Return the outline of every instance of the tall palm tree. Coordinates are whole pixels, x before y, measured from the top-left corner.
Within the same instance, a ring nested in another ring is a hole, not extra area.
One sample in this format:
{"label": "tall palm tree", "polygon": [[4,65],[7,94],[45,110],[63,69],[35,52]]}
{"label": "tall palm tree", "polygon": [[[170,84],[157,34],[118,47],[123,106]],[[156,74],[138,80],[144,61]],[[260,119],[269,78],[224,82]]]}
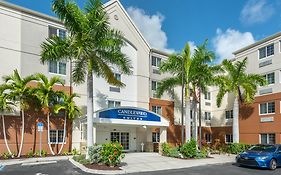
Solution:
{"label": "tall palm tree", "polygon": [[55,76],[49,79],[43,74],[37,74],[36,77],[37,77],[39,81],[36,88],[34,90],[35,93],[40,102],[42,107],[42,111],[43,111],[47,118],[47,128],[48,145],[50,150],[53,155],[55,155],[55,154],[51,147],[50,138],[50,116],[53,110],[55,104],[59,101],[58,98],[60,98],[61,92],[57,91],[54,90],[54,86],[57,84],[58,85],[64,85],[64,81],[59,77]]}
{"label": "tall palm tree", "polygon": [[202,119],[201,100],[201,95],[202,93],[206,93],[208,89],[208,86],[212,85],[214,82],[214,75],[220,72],[221,70],[220,66],[213,65],[213,66],[209,65],[215,60],[215,56],[213,52],[207,49],[207,46],[208,40],[204,40],[206,41],[201,45],[197,47],[194,52],[192,59],[192,65],[190,69],[190,80],[192,85],[193,91],[193,103],[194,109],[199,108],[198,111],[199,129],[199,133],[198,135],[197,123],[197,119],[195,114],[194,117],[194,128],[193,132],[197,141],[197,137],[199,134],[199,148],[201,148],[202,130],[201,123]]}
{"label": "tall palm tree", "polygon": [[15,105],[19,105],[22,119],[21,141],[20,148],[19,147],[18,157],[20,157],[23,145],[24,140],[25,124],[24,120],[25,118],[25,113],[24,111],[29,108],[27,101],[28,101],[31,95],[31,90],[29,86],[27,85],[32,81],[37,80],[37,78],[33,75],[27,76],[23,78],[20,76],[17,70],[14,70],[13,74],[8,76],[4,76],[3,79],[5,83],[1,87],[4,93],[7,93],[8,98],[12,100],[15,104]]}
{"label": "tall palm tree", "polygon": [[64,142],[65,142],[66,132],[66,123],[67,119],[71,120],[75,120],[74,119],[82,114],[81,110],[75,103],[74,98],[80,97],[75,93],[68,95],[64,93],[62,93],[62,97],[63,99],[61,103],[54,106],[54,111],[57,115],[61,110],[63,110],[65,114],[64,125],[64,132],[62,145],[58,153],[59,154],[60,154],[63,148]]}
{"label": "tall palm tree", "polygon": [[5,113],[10,112],[14,109],[13,108],[14,104],[10,101],[7,98],[7,94],[3,93],[1,89],[0,90],[0,111],[2,119],[3,135],[5,144],[7,149],[10,155],[11,154],[13,153],[10,150],[9,146],[7,142],[6,133],[5,119],[4,116],[5,118]]}
{"label": "tall palm tree", "polygon": [[258,74],[247,74],[246,70],[247,64],[247,57],[241,61],[237,61],[233,62],[229,60],[223,60],[222,66],[225,71],[226,72],[222,75],[217,76],[216,83],[219,87],[219,91],[217,95],[217,106],[220,107],[224,96],[227,93],[233,93],[235,97],[233,109],[233,143],[239,143],[239,101],[242,105],[243,103],[247,104],[252,103],[255,95],[257,91],[257,86],[266,84],[264,77]]}
{"label": "tall palm tree", "polygon": [[126,44],[122,34],[118,31],[110,28],[109,19],[100,0],[89,0],[83,11],[73,1],[59,0],[53,0],[53,10],[59,18],[64,24],[69,33],[69,34],[66,38],[52,37],[42,44],[41,61],[45,63],[51,60],[56,61],[64,60],[67,58],[71,60],[74,64],[72,74],[74,83],[78,84],[83,83],[86,79],[87,85],[87,147],[93,146],[93,111],[94,113],[93,104],[93,76],[102,77],[110,84],[121,87],[125,85],[116,79],[112,70],[112,66],[118,69],[123,74],[131,74],[131,63],[121,51],[121,48]]}
{"label": "tall palm tree", "polygon": [[[178,86],[183,86],[185,93],[184,99],[185,101],[185,129],[186,141],[190,140],[191,135],[190,128],[191,130],[190,122],[191,118],[190,117],[190,100],[189,85],[191,81],[190,80],[190,71],[192,63],[191,64],[192,61],[190,55],[190,47],[188,43],[187,42],[184,49],[181,54],[173,54],[169,56],[167,61],[162,63],[160,67],[160,70],[162,73],[167,72],[171,73],[174,76],[161,80],[157,88],[157,96],[160,97],[164,94],[165,91],[169,91],[174,88]],[[183,82],[183,78],[184,80],[184,85]]]}
{"label": "tall palm tree", "polygon": [[[208,65],[214,60],[214,54],[206,48],[207,44],[207,39],[204,43],[196,48],[194,54],[190,57],[190,49],[187,43],[184,50],[180,56],[184,61],[180,60],[178,55],[173,55],[169,56],[168,60],[161,65],[160,70],[162,72],[167,72],[172,73],[173,77],[166,78],[159,83],[160,84],[157,89],[157,95],[160,96],[166,91],[172,89],[177,86],[182,85],[182,66],[184,66],[185,94],[185,112],[186,140],[187,142],[190,138],[190,99],[192,99],[193,123],[193,136],[197,141],[197,122],[196,113],[198,104],[200,101],[200,96],[201,92],[206,92],[207,86],[211,84],[213,79],[213,74],[219,70],[219,66],[212,66]],[[199,125],[201,125],[201,109],[199,109]]]}

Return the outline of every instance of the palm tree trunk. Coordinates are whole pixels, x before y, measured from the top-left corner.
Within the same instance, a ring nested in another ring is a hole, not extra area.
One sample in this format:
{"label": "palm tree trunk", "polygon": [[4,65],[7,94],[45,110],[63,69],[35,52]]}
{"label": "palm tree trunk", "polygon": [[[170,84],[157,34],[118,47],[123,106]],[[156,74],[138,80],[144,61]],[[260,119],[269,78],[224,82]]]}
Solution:
{"label": "palm tree trunk", "polygon": [[193,120],[193,134],[192,134],[194,139],[197,141],[198,139],[198,133],[197,118],[197,104],[196,100],[193,100],[192,103]]}
{"label": "palm tree trunk", "polygon": [[9,146],[7,142],[6,134],[5,125],[4,116],[2,113],[2,118],[3,132],[4,141],[7,149],[10,155],[12,154],[10,150]]}
{"label": "palm tree trunk", "polygon": [[17,158],[18,157],[22,156],[21,155],[22,147],[23,147],[24,135],[24,129],[25,125],[24,121],[25,115],[24,117],[25,113],[24,115],[24,110],[21,110],[22,118],[22,129],[21,133],[22,131],[21,136],[21,142],[18,154]]}
{"label": "palm tree trunk", "polygon": [[202,145],[202,123],[201,125],[202,119],[202,113],[201,104],[202,106],[201,101],[201,89],[199,89],[199,112],[198,116],[199,122],[199,148],[201,151]]}
{"label": "palm tree trunk", "polygon": [[190,109],[190,98],[188,97],[186,97],[185,102],[185,114],[186,112],[185,119],[185,137],[186,135],[185,139],[186,137],[185,141],[187,142],[190,141],[191,137],[191,129],[190,122],[191,124]]}
{"label": "palm tree trunk", "polygon": [[65,114],[64,125],[64,130],[63,137],[63,141],[61,145],[61,147],[58,153],[59,154],[60,154],[62,150],[65,143],[66,131],[66,116]]}
{"label": "palm tree trunk", "polygon": [[[94,111],[93,106],[93,73],[90,71],[88,71],[87,80],[87,149],[92,146],[93,146],[93,109]],[[87,151],[86,158],[88,158],[89,157],[88,150]]]}
{"label": "palm tree trunk", "polygon": [[50,114],[48,111],[47,118],[47,126],[48,124],[47,129],[47,131],[48,135],[47,133],[48,141],[48,145],[50,150],[52,154],[52,155],[56,155],[55,154],[52,149],[51,147],[50,138],[50,119],[49,121],[50,116],[49,118]]}
{"label": "palm tree trunk", "polygon": [[239,105],[237,97],[235,97],[235,99],[233,109],[233,129],[232,127],[233,131],[233,143],[239,143]]}

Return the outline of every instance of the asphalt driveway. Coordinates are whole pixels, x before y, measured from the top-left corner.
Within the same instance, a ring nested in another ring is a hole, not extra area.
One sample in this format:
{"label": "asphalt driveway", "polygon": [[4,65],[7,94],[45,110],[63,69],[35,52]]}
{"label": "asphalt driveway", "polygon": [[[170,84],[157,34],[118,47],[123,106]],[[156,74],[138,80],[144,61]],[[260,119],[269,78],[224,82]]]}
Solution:
{"label": "asphalt driveway", "polygon": [[[241,167],[237,166],[231,163],[226,164],[212,165],[208,165],[188,168],[171,170],[159,171],[139,173],[132,173],[132,175],[281,175],[281,167],[274,171],[260,169]],[[59,161],[56,163],[40,165],[25,166],[17,165],[12,165],[6,166],[1,172],[0,170],[0,175],[90,175],[87,173],[83,172],[75,167],[69,161],[65,160],[63,161]]]}

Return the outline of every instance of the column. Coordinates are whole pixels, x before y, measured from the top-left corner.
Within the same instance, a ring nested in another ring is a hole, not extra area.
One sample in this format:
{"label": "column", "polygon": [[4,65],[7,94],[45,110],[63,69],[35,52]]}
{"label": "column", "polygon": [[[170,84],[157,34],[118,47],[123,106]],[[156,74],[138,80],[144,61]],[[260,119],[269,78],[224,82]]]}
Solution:
{"label": "column", "polygon": [[162,144],[166,142],[167,142],[167,127],[160,127],[160,136],[159,151],[160,155],[162,152]]}

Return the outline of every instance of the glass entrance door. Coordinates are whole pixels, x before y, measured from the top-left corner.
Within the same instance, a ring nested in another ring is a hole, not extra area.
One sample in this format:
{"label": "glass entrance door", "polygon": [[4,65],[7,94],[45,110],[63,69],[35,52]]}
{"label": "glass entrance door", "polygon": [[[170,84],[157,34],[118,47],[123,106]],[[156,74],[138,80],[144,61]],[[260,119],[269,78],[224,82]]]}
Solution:
{"label": "glass entrance door", "polygon": [[129,133],[127,132],[111,132],[111,142],[116,142],[120,143],[123,147],[124,150],[129,150]]}

